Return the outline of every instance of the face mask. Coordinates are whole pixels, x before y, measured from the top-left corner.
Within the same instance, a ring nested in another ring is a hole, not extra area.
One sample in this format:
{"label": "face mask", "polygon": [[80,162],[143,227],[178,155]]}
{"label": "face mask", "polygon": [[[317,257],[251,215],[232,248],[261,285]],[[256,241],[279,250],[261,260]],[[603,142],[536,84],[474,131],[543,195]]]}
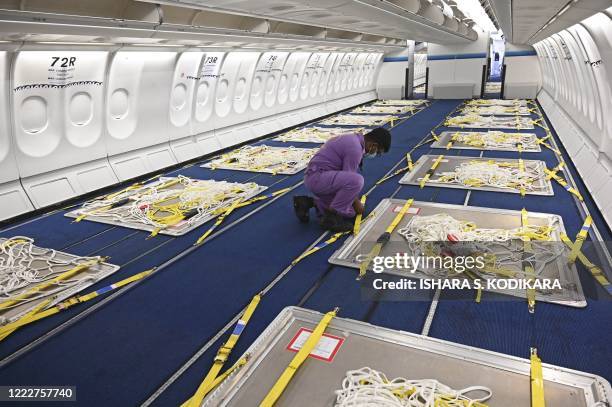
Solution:
{"label": "face mask", "polygon": [[367,159],[369,159],[377,157],[379,155],[376,149],[374,149],[374,152],[368,152],[364,154],[364,157]]}

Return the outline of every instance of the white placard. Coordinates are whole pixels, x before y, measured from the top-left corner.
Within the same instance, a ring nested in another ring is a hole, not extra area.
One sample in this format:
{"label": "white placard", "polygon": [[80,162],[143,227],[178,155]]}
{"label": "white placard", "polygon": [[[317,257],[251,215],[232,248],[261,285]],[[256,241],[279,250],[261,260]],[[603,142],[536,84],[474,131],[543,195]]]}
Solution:
{"label": "white placard", "polygon": [[[329,362],[332,362],[340,347],[344,341],[344,339],[339,337],[327,334],[323,334],[316,346],[311,352],[309,356],[311,357]],[[300,328],[287,347],[288,350],[296,352],[300,350],[312,333],[312,330],[304,328]]]}

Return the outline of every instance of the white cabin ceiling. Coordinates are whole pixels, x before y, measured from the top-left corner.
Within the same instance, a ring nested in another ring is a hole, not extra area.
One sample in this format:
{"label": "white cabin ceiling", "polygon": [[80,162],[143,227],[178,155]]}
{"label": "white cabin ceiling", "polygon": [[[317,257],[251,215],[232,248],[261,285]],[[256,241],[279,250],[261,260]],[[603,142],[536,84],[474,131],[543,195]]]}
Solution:
{"label": "white cabin ceiling", "polygon": [[212,12],[234,14],[265,19],[271,19],[326,28],[360,32],[369,34],[421,41],[440,43],[467,43],[477,38],[477,34],[472,28],[473,22],[460,11],[460,2],[450,1],[408,0],[227,0],[137,0],[139,1],[186,8],[198,9]]}
{"label": "white cabin ceiling", "polygon": [[506,37],[508,41],[518,44],[533,44],[579,22],[588,17],[611,6],[612,0],[485,0],[481,0],[485,9],[489,8]]}

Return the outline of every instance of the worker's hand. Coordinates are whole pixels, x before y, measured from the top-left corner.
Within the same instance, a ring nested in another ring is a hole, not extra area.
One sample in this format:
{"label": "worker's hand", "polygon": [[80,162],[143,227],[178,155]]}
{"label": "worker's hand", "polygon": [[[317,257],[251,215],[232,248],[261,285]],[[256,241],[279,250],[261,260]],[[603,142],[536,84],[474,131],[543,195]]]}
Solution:
{"label": "worker's hand", "polygon": [[353,203],[353,209],[355,210],[356,214],[363,214],[365,209],[363,204],[359,201],[361,200],[356,199]]}

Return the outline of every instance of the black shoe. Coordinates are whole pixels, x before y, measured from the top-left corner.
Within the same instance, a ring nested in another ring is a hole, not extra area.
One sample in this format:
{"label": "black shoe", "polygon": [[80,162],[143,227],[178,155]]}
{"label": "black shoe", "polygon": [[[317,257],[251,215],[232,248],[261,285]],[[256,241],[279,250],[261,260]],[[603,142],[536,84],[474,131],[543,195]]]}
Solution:
{"label": "black shoe", "polygon": [[353,230],[354,223],[349,219],[343,217],[337,213],[333,212],[326,211],[326,212],[320,221],[320,226],[325,229],[335,233],[347,232]]}
{"label": "black shoe", "polygon": [[310,208],[314,207],[314,202],[313,198],[306,196],[293,196],[293,204],[295,213],[299,220],[303,223],[309,223],[309,212]]}

